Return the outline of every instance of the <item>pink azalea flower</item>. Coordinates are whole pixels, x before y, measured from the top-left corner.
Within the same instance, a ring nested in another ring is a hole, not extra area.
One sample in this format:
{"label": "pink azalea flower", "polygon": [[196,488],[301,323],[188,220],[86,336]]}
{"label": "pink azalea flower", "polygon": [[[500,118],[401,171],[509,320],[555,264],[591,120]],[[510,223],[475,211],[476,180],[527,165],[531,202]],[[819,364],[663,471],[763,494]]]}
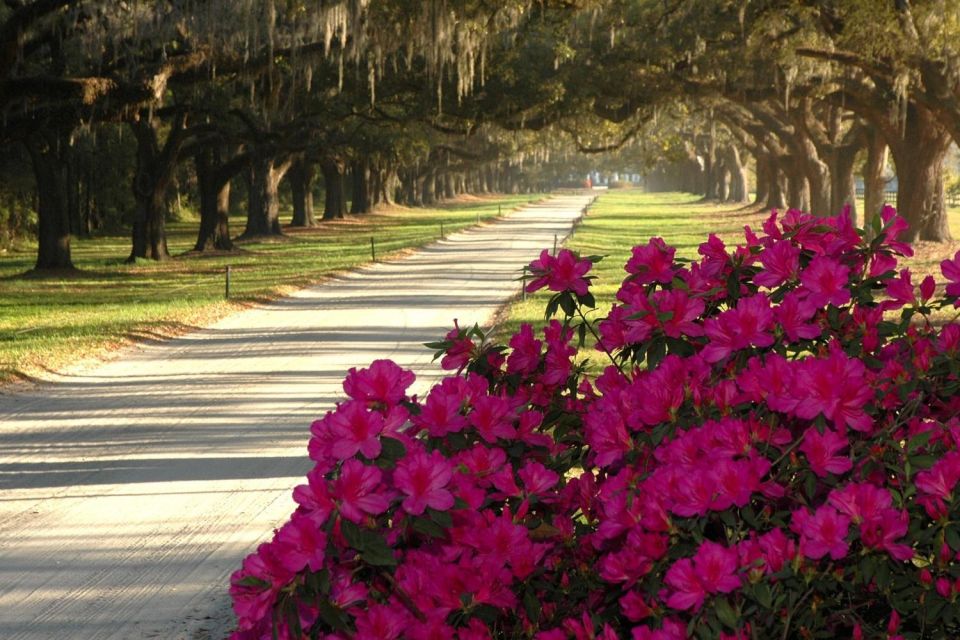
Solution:
{"label": "pink azalea flower", "polygon": [[704,325],[704,331],[709,341],[700,354],[707,362],[718,362],[738,350],[749,346],[766,347],[773,344],[774,338],[769,330],[773,322],[773,315],[768,297],[764,295],[756,295],[740,300],[735,308],[721,313],[718,317],[707,320]]}
{"label": "pink azalea flower", "polygon": [[928,274],[924,278],[919,286],[921,297],[921,301],[925,302],[931,299],[935,293],[936,287],[936,281],[933,276]]}
{"label": "pink azalea flower", "polygon": [[502,449],[495,447],[488,447],[480,443],[461,453],[455,461],[471,474],[477,477],[481,483],[489,487],[489,482],[484,480],[501,469],[506,462],[506,454]]}
{"label": "pink azalea flower", "polygon": [[457,629],[457,640],[491,640],[492,637],[489,628],[478,618],[471,618],[467,626]]}
{"label": "pink azalea flower", "polygon": [[805,419],[812,419],[821,413],[839,428],[847,425],[858,431],[869,432],[873,426],[873,421],[864,409],[867,403],[873,399],[874,392],[867,379],[865,366],[861,360],[848,357],[836,342],[832,342],[828,358],[808,358],[795,365],[795,384],[797,403],[795,410],[796,415]]}
{"label": "pink azalea flower", "polygon": [[363,584],[354,582],[351,571],[340,568],[335,568],[332,573],[330,600],[333,605],[342,609],[346,609],[365,600],[368,594],[368,590]]}
{"label": "pink azalea flower", "polygon": [[869,265],[868,273],[868,277],[875,278],[895,269],[897,265],[897,259],[893,256],[888,255],[884,253],[877,253],[872,255]]}
{"label": "pink azalea flower", "polygon": [[554,292],[571,291],[579,295],[587,295],[590,281],[583,276],[592,269],[592,263],[588,260],[582,259],[575,253],[567,249],[561,249],[556,256],[550,255],[549,251],[545,249],[541,253],[539,258],[530,263],[529,269],[535,277],[526,287],[526,292],[534,292],[546,286]]}
{"label": "pink azalea flower", "polygon": [[556,485],[560,478],[559,474],[553,471],[548,469],[543,465],[535,461],[529,461],[517,472],[523,484],[527,494],[541,496],[545,494]]}
{"label": "pink azalea flower", "polygon": [[516,481],[512,467],[508,465],[503,467],[489,477],[490,482],[495,488],[499,490],[500,494],[495,494],[497,498],[510,497],[519,497],[522,493]]}
{"label": "pink azalea flower", "polygon": [[909,230],[909,225],[904,218],[900,217],[894,207],[888,205],[884,205],[881,211],[880,215],[885,227],[883,244],[890,247],[900,255],[907,257],[913,256],[913,251],[909,244],[899,241],[898,238]]}
{"label": "pink azalea flower", "polygon": [[671,587],[671,591],[665,601],[665,605],[678,610],[691,610],[698,611],[702,606],[707,594],[706,590],[699,580],[693,561],[688,558],[683,558],[674,563],[665,573],[664,583]]}
{"label": "pink azalea flower", "polygon": [[809,292],[809,297],[814,306],[821,307],[829,303],[840,307],[850,301],[850,292],[847,287],[850,269],[833,258],[822,256],[816,256],[800,275],[800,281],[805,290]]}
{"label": "pink azalea flower", "polygon": [[673,589],[665,603],[673,609],[699,611],[707,594],[728,593],[740,587],[741,579],[737,574],[738,560],[736,551],[710,541],[705,541],[699,548],[693,559],[682,559],[674,563],[666,573],[663,581]]}
{"label": "pink azalea flower", "polygon": [[955,355],[960,352],[960,325],[954,324],[948,324],[943,327],[936,346],[942,351],[951,355]]}
{"label": "pink azalea flower", "polygon": [[646,625],[634,627],[631,632],[632,640],[687,640],[688,637],[685,624],[681,621],[675,619],[665,618],[660,629],[655,630]]}
{"label": "pink azalea flower", "polygon": [[892,506],[892,498],[888,490],[869,483],[858,483],[852,482],[840,488],[832,489],[828,497],[828,502],[841,513],[849,516],[853,523],[859,524],[862,522],[877,519],[883,511]]}
{"label": "pink azalea flower", "polygon": [[[960,296],[960,251],[957,251],[952,259],[945,260],[941,262],[941,271],[943,275],[949,282],[946,287],[946,295],[954,297]],[[960,299],[953,305],[956,306],[960,305]]]}
{"label": "pink azalea flower", "polygon": [[644,599],[638,592],[632,590],[619,599],[620,608],[624,616],[633,622],[637,622],[650,616],[653,612],[651,608]]}
{"label": "pink azalea flower", "polygon": [[693,558],[698,578],[705,591],[711,594],[720,593],[728,593],[740,587],[742,579],[737,575],[738,563],[736,551],[713,542],[704,541]]}
{"label": "pink azalea flower", "polygon": [[314,572],[320,571],[323,567],[327,539],[325,534],[317,525],[315,521],[307,516],[294,514],[292,518],[278,530],[275,539],[278,550],[277,554],[281,562],[287,570],[296,573],[307,567]]}
{"label": "pink azalea flower", "polygon": [[651,559],[630,549],[623,550],[606,554],[601,558],[598,567],[598,573],[603,580],[612,583],[622,582],[629,586],[634,584],[643,576],[651,571],[653,564]]}
{"label": "pink azalea flower", "polygon": [[335,458],[342,460],[355,455],[358,451],[371,460],[375,458],[381,453],[381,443],[379,437],[384,427],[384,416],[378,412],[368,410],[364,402],[353,400],[339,406],[329,417],[329,427],[334,437],[330,446],[330,452]]}
{"label": "pink azalea flower", "polygon": [[410,617],[401,607],[383,604],[373,604],[358,613],[356,620],[356,633],[354,637],[357,640],[394,640],[400,637],[410,623]]}
{"label": "pink azalea flower", "polygon": [[914,287],[909,269],[904,269],[900,271],[899,277],[891,279],[887,282],[885,293],[892,299],[881,304],[885,310],[892,310],[901,308],[905,305],[915,303],[916,299]]}
{"label": "pink azalea flower", "polygon": [[676,272],[673,261],[676,249],[668,246],[659,236],[650,239],[646,246],[635,246],[632,250],[632,256],[625,266],[627,272],[634,275],[630,279],[639,284],[646,284],[657,282],[666,284],[671,282]]}
{"label": "pink azalea flower", "polygon": [[921,493],[948,501],[952,499],[952,494],[960,478],[960,451],[952,451],[946,454],[929,469],[919,472],[916,476],[915,483],[917,488]]}
{"label": "pink azalea flower", "polygon": [[368,466],[356,459],[349,459],[343,463],[339,476],[334,482],[331,494],[334,500],[338,503],[342,516],[353,522],[360,523],[366,515],[377,515],[386,511],[390,503],[388,496],[379,490],[382,475],[380,469],[374,466]]}
{"label": "pink azalea flower", "polygon": [[450,509],[454,503],[454,497],[446,488],[453,475],[452,464],[438,451],[428,453],[420,451],[410,454],[399,461],[393,476],[394,484],[406,496],[401,504],[406,512],[412,515],[421,515],[427,507],[442,511]]}
{"label": "pink azalea flower", "polygon": [[716,277],[723,273],[730,262],[730,256],[726,249],[725,245],[719,237],[712,233],[708,237],[708,241],[699,245],[698,252],[704,258],[699,265],[709,277]]}
{"label": "pink azalea flower", "polygon": [[538,368],[540,361],[542,342],[535,339],[532,326],[527,323],[523,323],[518,332],[511,337],[509,344],[512,350],[507,360],[507,371],[512,374],[516,373],[525,374],[533,373]]}
{"label": "pink azalea flower", "polygon": [[907,511],[888,508],[880,511],[875,517],[860,524],[860,533],[863,544],[869,548],[886,550],[893,558],[902,562],[910,560],[914,557],[914,550],[910,545],[896,542],[907,534],[909,527],[909,515]]}
{"label": "pink azalea flower", "polygon": [[315,468],[307,474],[308,484],[295,487],[293,494],[294,501],[298,503],[306,514],[311,518],[318,527],[324,525],[335,507],[334,503],[330,495],[324,471]]}
{"label": "pink azalea flower", "polygon": [[421,412],[412,419],[415,426],[427,429],[430,436],[439,437],[462,431],[468,424],[466,417],[461,414],[464,402],[461,394],[438,385],[431,391],[426,400],[421,405]]}
{"label": "pink azalea flower", "polygon": [[787,281],[794,279],[799,271],[799,264],[800,250],[789,241],[775,242],[760,253],[760,261],[764,268],[754,278],[754,282],[758,285],[772,289]]}
{"label": "pink azalea flower", "polygon": [[454,628],[447,624],[444,616],[437,614],[427,615],[427,620],[423,622],[413,619],[408,627],[405,631],[405,636],[411,640],[454,640],[456,632]]}
{"label": "pink azalea flower", "polygon": [[815,316],[817,308],[797,291],[791,291],[784,296],[780,305],[774,308],[774,316],[777,322],[782,328],[787,337],[792,341],[797,341],[803,339],[813,339],[819,337],[822,329],[816,324],[808,322]]}
{"label": "pink azalea flower", "polygon": [[446,334],[445,339],[449,344],[441,361],[441,367],[445,370],[462,370],[475,354],[475,346],[472,340],[465,331],[459,327],[457,319],[454,319],[454,327]]}
{"label": "pink azalea flower", "polygon": [[812,471],[819,477],[825,477],[829,474],[844,474],[852,468],[852,462],[848,455],[837,455],[849,446],[849,440],[827,427],[822,434],[814,427],[810,427],[803,433],[803,441],[799,449],[806,457]]}
{"label": "pink azalea flower", "polygon": [[849,531],[850,518],[841,514],[831,506],[821,506],[812,516],[805,508],[794,512],[791,523],[791,529],[801,536],[800,545],[801,553],[806,557],[817,560],[829,554],[832,559],[837,560],[844,558],[848,554],[849,546],[846,537]]}
{"label": "pink azalea flower", "polygon": [[585,439],[595,457],[593,463],[600,467],[610,466],[620,461],[626,453],[632,449],[633,443],[622,417],[616,409],[604,405],[598,404],[593,406],[587,414],[585,420]]}
{"label": "pink azalea flower", "polygon": [[487,442],[495,444],[498,438],[511,439],[516,438],[516,430],[514,423],[516,416],[509,401],[502,397],[485,395],[477,399],[472,410],[468,416],[469,423],[476,429],[478,434]]}
{"label": "pink azalea flower", "polygon": [[670,420],[672,414],[682,403],[684,399],[686,378],[684,363],[678,356],[668,355],[655,370],[638,375],[627,393],[623,394],[621,401],[627,414],[626,418],[627,426],[634,430],[638,430],[645,426],[653,426]]}
{"label": "pink azalea flower", "polygon": [[267,542],[259,546],[256,552],[249,555],[244,559],[242,567],[230,576],[230,594],[232,598],[234,611],[237,616],[239,629],[245,630],[254,628],[269,612],[278,591],[293,578],[293,573],[286,569],[277,554],[275,548]]}
{"label": "pink azalea flower", "polygon": [[677,466],[670,468],[675,484],[675,490],[669,493],[672,500],[670,510],[674,513],[683,517],[698,516],[703,516],[710,510],[715,498],[716,488],[708,470],[696,470],[692,467]]}
{"label": "pink azalea flower", "polygon": [[764,559],[767,574],[777,573],[796,556],[796,543],[787,537],[782,529],[776,528],[761,536],[758,541]]}
{"label": "pink azalea flower", "polygon": [[696,321],[704,311],[705,305],[702,299],[691,299],[683,290],[661,290],[654,293],[651,300],[654,307],[653,314],[649,317],[651,322],[656,321],[665,335],[675,338],[679,338],[683,335],[696,337],[703,335],[703,328]]}
{"label": "pink azalea flower", "polygon": [[405,396],[406,389],[415,381],[415,374],[411,371],[403,369],[391,360],[382,359],[373,361],[369,367],[358,371],[355,367],[350,369],[343,383],[344,391],[352,398],[369,403],[378,403],[388,405],[394,405],[400,402]]}

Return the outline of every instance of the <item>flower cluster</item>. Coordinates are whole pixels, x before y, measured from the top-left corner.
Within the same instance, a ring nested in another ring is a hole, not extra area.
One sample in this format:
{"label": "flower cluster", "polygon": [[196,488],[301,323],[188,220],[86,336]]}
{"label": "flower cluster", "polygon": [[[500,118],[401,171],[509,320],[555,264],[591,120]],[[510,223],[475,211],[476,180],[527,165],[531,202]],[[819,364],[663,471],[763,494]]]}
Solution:
{"label": "flower cluster", "polygon": [[[239,624],[233,638],[481,639],[515,637],[549,640],[816,637],[888,638],[959,637],[960,625],[960,325],[933,323],[934,312],[952,312],[960,296],[960,253],[941,267],[949,283],[942,298],[929,277],[915,285],[908,269],[897,271],[897,260],[910,252],[897,238],[905,224],[890,208],[869,235],[854,229],[848,217],[818,218],[795,211],[770,215],[759,235],[747,227],[744,244],[730,250],[713,235],[700,248],[700,260],[683,262],[659,237],[634,249],[614,306],[605,319],[591,320],[590,268],[594,261],[567,250],[543,254],[529,266],[535,278],[527,288],[553,291],[542,333],[525,324],[504,346],[489,343],[480,328],[453,330],[433,346],[450,374],[421,399],[408,395],[413,374],[384,359],[350,372],[343,385],[347,399],[311,427],[309,453],[316,466],[293,492],[299,509],[233,573],[230,588]],[[575,356],[590,335],[606,368],[592,370]]]}

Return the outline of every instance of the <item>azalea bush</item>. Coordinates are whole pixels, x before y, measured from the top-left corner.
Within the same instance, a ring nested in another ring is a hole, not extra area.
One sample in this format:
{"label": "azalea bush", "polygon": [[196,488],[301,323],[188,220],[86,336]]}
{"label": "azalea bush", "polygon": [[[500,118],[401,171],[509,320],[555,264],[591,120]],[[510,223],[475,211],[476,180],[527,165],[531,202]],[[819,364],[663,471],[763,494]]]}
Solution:
{"label": "azalea bush", "polygon": [[[699,248],[700,260],[681,260],[659,237],[633,249],[614,307],[605,318],[594,319],[590,270],[597,257],[545,252],[530,265],[530,290],[551,290],[543,333],[525,324],[505,345],[492,344],[478,328],[455,328],[435,348],[450,374],[421,399],[407,394],[415,375],[384,359],[350,372],[343,384],[347,399],[311,427],[309,453],[316,466],[294,491],[298,510],[231,578],[231,591],[239,625],[234,638],[482,639],[523,637],[547,640],[633,637],[637,640],[697,638],[960,638],[960,393],[960,325],[931,323],[931,313],[953,313],[960,290],[960,253],[941,267],[949,283],[941,294],[930,276],[915,284],[911,272],[896,265],[911,249],[897,240],[906,224],[888,208],[868,235],[853,228],[847,215],[823,219],[793,211],[769,217],[759,235],[747,228],[745,243],[731,250],[713,235]],[[584,343],[595,344],[594,369],[579,355]]]}

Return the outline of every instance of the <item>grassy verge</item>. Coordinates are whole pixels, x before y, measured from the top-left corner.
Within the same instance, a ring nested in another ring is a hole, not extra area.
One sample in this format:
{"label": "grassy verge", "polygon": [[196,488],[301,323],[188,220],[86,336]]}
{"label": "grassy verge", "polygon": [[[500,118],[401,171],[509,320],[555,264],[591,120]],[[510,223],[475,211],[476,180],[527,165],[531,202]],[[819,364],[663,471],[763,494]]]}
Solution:
{"label": "grassy verge", "polygon": [[[0,383],[62,369],[81,360],[101,357],[133,340],[167,337],[209,322],[254,301],[272,298],[370,260],[370,238],[374,236],[378,259],[437,240],[442,223],[445,234],[497,216],[500,210],[506,211],[536,198],[528,195],[469,199],[429,209],[397,209],[325,223],[315,229],[289,230],[287,237],[274,241],[242,244],[236,252],[206,256],[186,255],[195,241],[196,223],[171,223],[167,242],[175,258],[159,263],[124,264],[130,246],[127,235],[74,241],[73,252],[77,273],[44,275],[26,274],[36,258],[32,247],[0,257]],[[231,266],[231,300],[224,301],[224,270]],[[234,230],[242,228],[242,219],[232,220]]]}
{"label": "grassy verge", "polygon": [[[633,245],[644,244],[653,236],[663,237],[667,244],[676,248],[678,257],[698,259],[697,248],[714,232],[731,248],[742,242],[744,225],[748,224],[757,232],[769,212],[743,209],[740,205],[724,205],[701,203],[698,196],[679,193],[646,193],[636,190],[602,192],[589,215],[564,245],[585,255],[604,255],[604,259],[590,272],[597,277],[591,288],[597,300],[596,316],[602,317],[607,314],[625,274],[623,268],[630,256]],[[542,290],[523,301],[515,302],[503,312],[496,334],[502,337],[511,335],[523,321],[536,325],[543,324],[543,311],[550,294]],[[919,242],[914,247],[916,256],[906,263],[916,275],[914,281],[929,273],[942,280],[939,270],[940,261],[953,255],[960,247],[959,241],[944,243]],[[950,211],[951,232],[955,238],[960,238],[960,209]]]}

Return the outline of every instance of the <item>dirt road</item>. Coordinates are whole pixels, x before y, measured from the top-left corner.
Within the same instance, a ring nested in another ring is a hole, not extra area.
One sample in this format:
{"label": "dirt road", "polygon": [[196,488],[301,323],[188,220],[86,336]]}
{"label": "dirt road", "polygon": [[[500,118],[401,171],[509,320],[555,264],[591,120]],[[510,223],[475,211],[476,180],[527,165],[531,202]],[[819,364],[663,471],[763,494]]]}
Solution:
{"label": "dirt road", "polygon": [[229,574],[293,509],[290,491],[310,467],[305,451],[310,423],[342,397],[341,382],[347,369],[387,356],[418,372],[417,391],[424,391],[438,371],[422,343],[440,338],[458,317],[462,327],[485,322],[518,288],[519,269],[559,234],[562,238],[589,199],[584,196],[564,196],[514,212],[504,220],[453,235],[401,259],[379,263],[263,307],[238,313],[208,328],[163,344],[139,346],[123,358],[21,394],[0,396],[0,637],[6,640],[223,638],[233,624],[226,589]]}

